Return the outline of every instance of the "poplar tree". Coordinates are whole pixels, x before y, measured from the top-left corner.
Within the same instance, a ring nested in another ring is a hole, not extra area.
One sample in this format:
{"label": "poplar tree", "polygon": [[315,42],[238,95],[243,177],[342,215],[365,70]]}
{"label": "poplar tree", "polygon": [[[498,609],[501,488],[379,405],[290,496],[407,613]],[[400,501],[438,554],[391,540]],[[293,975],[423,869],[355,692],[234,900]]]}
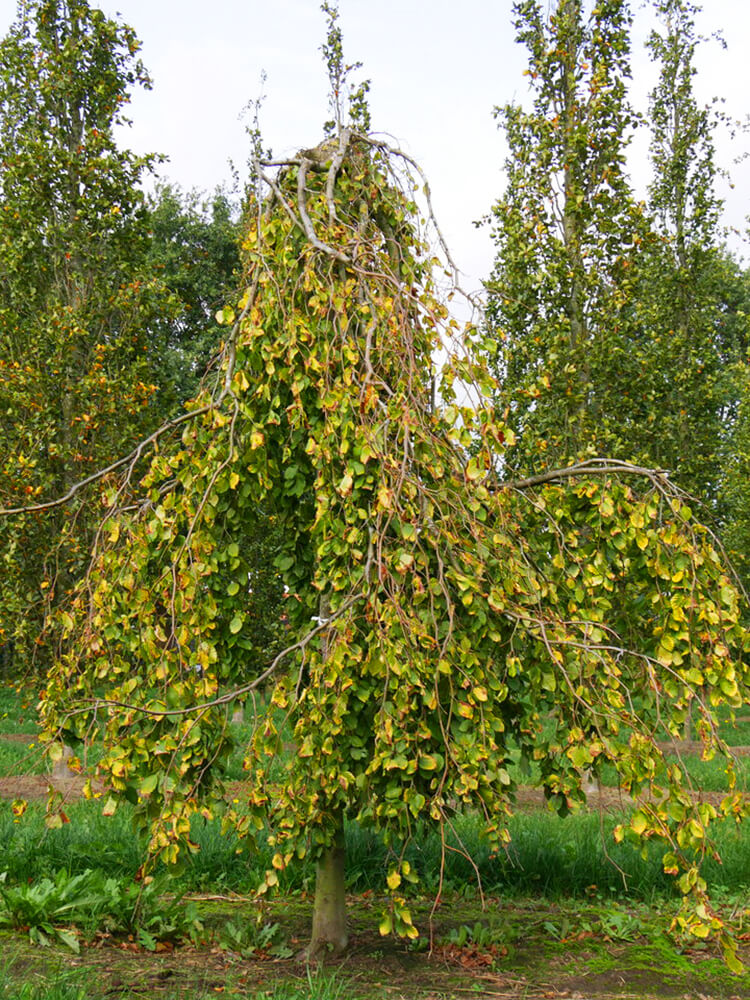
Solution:
{"label": "poplar tree", "polygon": [[750,591],[750,366],[748,355],[750,344],[750,272],[736,266],[730,272],[727,290],[723,298],[726,308],[722,330],[726,344],[725,353],[726,360],[725,377],[729,387],[725,409],[726,429],[722,458],[718,508],[722,521],[722,538],[727,548],[732,565],[738,570],[746,591]]}
{"label": "poplar tree", "polygon": [[650,98],[649,115],[653,177],[649,190],[649,206],[657,239],[651,242],[644,263],[644,278],[640,291],[644,324],[655,331],[648,377],[643,382],[649,401],[651,433],[650,461],[672,471],[681,485],[707,504],[721,521],[719,498],[726,441],[736,410],[731,373],[747,344],[747,334],[739,332],[732,290],[734,269],[724,244],[720,218],[722,203],[716,192],[717,169],[714,136],[723,119],[712,106],[699,106],[694,93],[695,53],[700,41],[694,21],[701,8],[685,0],[657,0],[654,6],[661,24],[649,37],[648,47],[661,72]]}
{"label": "poplar tree", "polygon": [[644,366],[647,336],[641,329],[633,292],[638,286],[638,255],[648,232],[642,205],[635,203],[627,178],[624,158],[635,119],[628,102],[630,11],[626,0],[599,2],[588,17],[580,0],[558,0],[548,18],[546,6],[534,0],[521,0],[513,8],[517,40],[528,49],[531,108],[510,104],[497,110],[509,146],[506,192],[491,211],[497,257],[488,286],[488,349],[501,385],[498,406],[506,409],[519,441],[507,460],[513,468],[536,470],[562,464],[586,454],[611,454],[623,458],[643,457],[639,408],[634,388]]}
{"label": "poplar tree", "polygon": [[[154,161],[118,148],[113,132],[123,122],[131,88],[151,84],[137,55],[139,44],[133,31],[81,0],[31,0],[19,3],[16,21],[0,44],[0,430],[1,444],[0,495],[6,508],[62,494],[153,425],[155,388],[148,330],[170,310],[160,284],[145,273],[148,233],[139,181]],[[0,641],[21,643],[27,663],[47,620],[48,609],[66,599],[86,559],[93,521],[76,500],[53,517],[26,516],[0,526],[2,558],[0,578]]]}
{"label": "poplar tree", "polygon": [[488,286],[488,349],[501,385],[498,400],[518,434],[519,444],[507,458],[508,469],[549,468],[581,455],[611,455],[664,469],[701,502],[717,527],[726,519],[726,504],[720,497],[738,394],[732,376],[748,342],[742,319],[734,307],[736,274],[722,239],[713,133],[722,120],[712,107],[700,108],[694,94],[697,7],[683,0],[659,0],[653,5],[660,23],[647,44],[660,72],[649,106],[653,174],[646,207],[634,201],[623,163],[629,135],[638,123],[627,101],[630,16],[623,0],[595,5],[587,17],[583,3],[560,0],[548,21],[539,2],[515,4],[517,39],[528,48],[533,107],[507,106],[500,111],[509,145],[507,190],[492,212],[498,257]]}

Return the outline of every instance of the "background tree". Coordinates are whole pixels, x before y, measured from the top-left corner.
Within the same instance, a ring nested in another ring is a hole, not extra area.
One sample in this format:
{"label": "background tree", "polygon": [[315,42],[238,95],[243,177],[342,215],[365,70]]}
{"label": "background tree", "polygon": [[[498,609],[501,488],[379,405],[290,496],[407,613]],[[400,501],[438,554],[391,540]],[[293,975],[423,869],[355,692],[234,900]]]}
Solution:
{"label": "background tree", "polygon": [[[3,458],[0,470],[0,495],[6,508],[59,495],[134,441],[160,416],[149,332],[172,308],[160,282],[150,277],[148,221],[139,182],[154,161],[117,148],[113,130],[122,123],[131,88],[151,84],[137,56],[138,43],[132,30],[89,6],[87,0],[33,0],[19,4],[17,19],[0,46],[0,428]],[[90,547],[92,519],[76,500],[53,517],[30,515],[2,525],[3,572],[0,576],[0,635],[33,650],[45,623],[46,609],[66,599]]]}
{"label": "background tree", "polygon": [[179,304],[178,309],[155,325],[150,335],[158,342],[159,384],[180,404],[197,394],[200,379],[219,348],[222,334],[215,315],[227,302],[236,300],[240,261],[240,235],[239,210],[225,190],[218,189],[208,198],[196,192],[184,193],[172,184],[161,183],[147,200],[148,219],[151,235],[147,261],[151,271],[171,292]]}
{"label": "background tree", "polygon": [[750,303],[748,299],[748,275],[727,251],[720,223],[722,204],[716,193],[717,172],[714,138],[717,128],[732,126],[713,106],[699,107],[693,91],[695,49],[703,40],[696,33],[694,20],[701,8],[681,0],[664,0],[655,5],[662,21],[662,31],[653,33],[648,45],[661,66],[660,80],[651,97],[652,157],[655,177],[649,192],[660,239],[649,262],[648,317],[661,332],[659,348],[653,365],[654,395],[658,402],[659,430],[654,436],[654,459],[675,470],[684,484],[710,506],[733,563],[747,585],[747,379]]}
{"label": "background tree", "polygon": [[653,5],[661,23],[648,42],[660,76],[650,100],[651,154],[654,170],[647,209],[635,204],[623,168],[627,138],[636,121],[627,103],[629,13],[625,2],[597,4],[587,18],[582,3],[560,0],[548,22],[538,3],[517,3],[515,9],[518,38],[527,46],[534,105],[529,113],[514,105],[502,110],[509,147],[507,191],[493,212],[498,255],[489,287],[489,347],[501,384],[499,404],[507,408],[520,442],[507,458],[508,470],[549,468],[582,454],[608,454],[665,469],[706,505],[705,513],[719,529],[727,518],[726,502],[720,499],[738,394],[734,378],[747,347],[747,328],[740,309],[741,277],[724,244],[720,224],[721,202],[717,195],[714,132],[721,119],[712,109],[699,107],[693,91],[697,7],[682,0],[660,0]]}
{"label": "background tree", "polygon": [[657,332],[653,342],[653,355],[643,382],[652,429],[649,453],[651,461],[671,470],[683,486],[708,504],[720,523],[723,518],[719,496],[726,445],[736,410],[736,389],[733,384],[734,367],[747,350],[747,328],[738,317],[735,286],[739,275],[725,247],[720,220],[722,204],[716,192],[717,173],[714,134],[722,119],[711,107],[700,107],[694,94],[695,52],[700,41],[693,22],[700,8],[684,0],[659,0],[654,5],[662,26],[649,37],[648,46],[661,73],[650,99],[651,156],[654,178],[649,189],[649,205],[657,238],[648,246],[641,295],[644,322]]}
{"label": "background tree", "polygon": [[735,385],[739,400],[736,419],[732,427],[726,462],[723,469],[722,498],[729,510],[723,536],[732,562],[739,573],[746,591],[750,583],[750,489],[747,485],[750,481],[750,376],[747,362],[737,365],[735,372]]}
{"label": "background tree", "polygon": [[506,192],[491,213],[498,256],[488,286],[489,349],[501,386],[499,405],[507,410],[519,443],[507,457],[509,467],[530,471],[562,465],[584,454],[610,454],[626,458],[643,456],[638,401],[630,394],[643,366],[644,337],[634,301],[638,249],[649,234],[641,206],[635,203],[625,172],[625,151],[635,119],[627,100],[630,15],[626,0],[597,3],[588,17],[580,0],[558,0],[549,17],[545,6],[535,0],[521,0],[513,8],[517,38],[529,51],[528,75],[534,99],[530,111],[512,104],[499,109],[509,148]]}
{"label": "background tree", "polygon": [[726,360],[726,366],[723,372],[725,390],[723,396],[725,402],[724,445],[722,456],[718,507],[722,521],[722,537],[733,565],[739,573],[746,591],[750,591],[750,441],[750,370],[748,353],[750,316],[750,272],[733,263],[728,270],[728,280],[722,300],[724,308],[721,328]]}

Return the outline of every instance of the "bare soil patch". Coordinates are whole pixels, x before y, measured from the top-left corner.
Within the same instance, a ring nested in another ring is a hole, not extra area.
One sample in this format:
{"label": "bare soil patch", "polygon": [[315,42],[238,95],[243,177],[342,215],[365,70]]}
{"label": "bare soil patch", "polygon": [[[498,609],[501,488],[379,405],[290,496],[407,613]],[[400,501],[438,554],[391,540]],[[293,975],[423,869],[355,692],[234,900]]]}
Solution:
{"label": "bare soil patch", "polygon": [[88,776],[71,774],[70,778],[62,779],[56,779],[53,783],[50,775],[19,775],[4,777],[0,777],[0,798],[7,799],[23,799],[27,801],[47,800],[51,786],[62,795],[64,802],[75,801],[83,797],[83,788]]}
{"label": "bare soil patch", "polygon": [[[642,939],[629,943],[572,937],[569,941],[552,943],[539,932],[540,917],[555,918],[554,904],[536,906],[531,913],[523,905],[503,904],[502,909],[516,929],[506,948],[478,949],[472,945],[461,948],[440,943],[450,925],[450,916],[436,921],[433,952],[413,951],[407,943],[380,936],[363,925],[373,923],[372,903],[359,897],[349,900],[353,921],[351,947],[344,957],[326,962],[324,972],[335,975],[346,1000],[453,1000],[469,996],[484,1000],[563,1000],[749,1000],[750,976],[731,976],[712,953],[706,952],[670,956],[663,946]],[[84,974],[86,982],[96,983],[98,997],[193,997],[223,994],[232,999],[272,990],[283,982],[307,987],[307,966],[295,959],[275,959],[263,954],[247,957],[215,947],[183,947],[153,955],[131,942],[99,941],[76,956],[68,952],[34,949],[17,934],[12,940],[3,934],[0,949],[11,957],[16,952],[16,974],[33,976],[62,965]],[[290,944],[304,944],[305,919],[293,902],[286,917],[284,899],[273,903],[273,918],[291,929]],[[231,919],[240,917],[233,907]]]}
{"label": "bare soil patch", "polygon": [[[0,799],[24,799],[28,801],[46,800],[51,786],[63,795],[63,801],[75,801],[83,797],[83,788],[89,775],[71,773],[69,778],[52,780],[51,775],[13,775],[0,778]],[[608,812],[623,812],[632,806],[632,801],[627,794],[614,787],[602,786],[588,794],[588,808]],[[544,808],[546,799],[541,789],[523,786],[516,791],[516,804],[519,809],[526,810]],[[725,792],[702,791],[691,793],[695,799],[718,805],[725,796]],[[228,782],[227,787],[228,798],[241,798],[247,791],[247,782]],[[104,783],[94,781],[97,791],[105,791]]]}

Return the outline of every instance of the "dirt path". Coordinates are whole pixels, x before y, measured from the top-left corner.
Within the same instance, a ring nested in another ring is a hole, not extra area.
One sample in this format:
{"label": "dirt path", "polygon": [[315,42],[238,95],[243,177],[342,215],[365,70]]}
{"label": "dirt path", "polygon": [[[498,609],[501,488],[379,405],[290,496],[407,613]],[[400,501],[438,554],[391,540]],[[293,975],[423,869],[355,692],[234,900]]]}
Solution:
{"label": "dirt path", "polygon": [[[19,799],[30,801],[47,800],[51,784],[62,796],[64,801],[76,801],[82,797],[84,784],[91,775],[71,773],[66,779],[54,779],[49,775],[22,774],[0,777],[0,799],[12,800]],[[589,793],[587,797],[589,809],[610,812],[622,812],[632,806],[632,799],[616,787],[600,786]],[[541,808],[546,804],[542,789],[522,786],[516,790],[516,804],[519,809],[526,810]],[[697,791],[692,794],[694,799],[719,805],[726,792]],[[227,797],[241,799],[247,791],[248,783],[235,781],[227,783]],[[106,785],[96,779],[93,784],[98,793],[106,791]],[[738,755],[750,755],[750,747],[737,747]],[[8,737],[0,735],[0,740],[9,739],[20,742],[17,736]],[[22,736],[23,740],[32,740],[27,736]]]}

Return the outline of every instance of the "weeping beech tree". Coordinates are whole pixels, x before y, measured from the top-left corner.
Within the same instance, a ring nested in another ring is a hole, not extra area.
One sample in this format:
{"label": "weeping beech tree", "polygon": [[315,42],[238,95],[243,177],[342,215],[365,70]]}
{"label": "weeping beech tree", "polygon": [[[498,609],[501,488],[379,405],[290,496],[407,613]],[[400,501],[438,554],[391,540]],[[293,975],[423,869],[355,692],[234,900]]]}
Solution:
{"label": "weeping beech tree", "polygon": [[[616,835],[645,848],[650,839],[664,841],[664,867],[677,876],[686,901],[676,923],[699,936],[720,935],[731,962],[734,946],[707,900],[698,862],[710,848],[709,824],[720,815],[741,817],[748,809],[740,793],[729,793],[719,808],[693,799],[684,772],[661,753],[659,737],[678,733],[691,698],[699,705],[698,731],[708,754],[727,753],[715,723],[719,705],[741,706],[749,694],[736,594],[708,535],[664,478],[643,468],[596,460],[511,483],[501,475],[504,449],[512,439],[493,402],[495,386],[469,331],[461,332],[435,288],[437,266],[418,215],[413,165],[403,153],[340,123],[331,139],[282,163],[257,163],[258,185],[243,248],[247,285],[234,316],[229,310],[221,376],[157,436],[150,470],[139,483],[129,472],[107,485],[109,510],[100,530],[88,579],[65,623],[70,643],[50,674],[43,705],[48,735],[75,745],[96,733],[107,749],[98,767],[111,789],[105,813],[126,797],[150,832],[150,857],[171,863],[190,850],[190,817],[223,809],[222,764],[231,748],[225,703],[269,688],[247,756],[247,798],[242,811],[225,811],[225,822],[249,840],[266,840],[275,852],[261,891],[271,890],[287,867],[306,857],[319,864],[310,953],[346,947],[343,825],[350,819],[377,833],[390,849],[381,932],[416,937],[405,887],[419,878],[404,856],[408,842],[430,825],[459,850],[452,819],[458,810],[476,811],[495,850],[508,843],[515,785],[511,760],[534,761],[550,803],[563,814],[585,800],[581,772],[611,762],[637,806]],[[249,566],[240,540],[260,510],[280,524],[277,566],[286,586],[287,647],[264,671],[247,674]]]}
{"label": "weeping beech tree", "polygon": [[[393,851],[385,878],[392,897],[380,931],[416,936],[403,886],[417,877],[404,857],[405,844],[428,823],[449,839],[456,809],[478,810],[494,847],[506,844],[514,793],[510,756],[537,762],[549,801],[563,813],[584,799],[580,772],[610,761],[639,805],[618,837],[665,840],[665,866],[700,904],[686,907],[678,921],[699,935],[722,930],[697,869],[712,818],[746,812],[742,795],[730,793],[719,808],[694,801],[682,770],[665,759],[657,742],[660,725],[675,735],[694,697],[707,753],[726,752],[715,725],[718,705],[740,706],[748,697],[736,595],[706,532],[660,476],[622,463],[590,462],[509,484],[498,472],[509,431],[497,417],[489,376],[435,294],[430,254],[418,231],[403,155],[344,128],[335,141],[291,159],[270,175],[244,243],[248,285],[225,347],[222,382],[199,396],[160,445],[143,482],[110,487],[111,510],[101,529],[88,581],[66,623],[72,642],[50,675],[44,703],[48,732],[79,742],[101,726],[108,750],[99,767],[113,790],[107,811],[124,795],[151,827],[151,856],[173,863],[187,849],[191,815],[211,812],[222,798],[221,764],[232,746],[223,703],[271,684],[270,702],[248,750],[248,810],[225,817],[240,833],[268,839],[276,852],[263,889],[277,884],[278,872],[309,854],[320,863],[312,948],[345,946],[343,825],[347,817],[378,832]],[[287,588],[289,648],[260,675],[246,676],[248,564],[236,539],[262,508],[282,523],[276,564]],[[288,731],[297,752],[277,762]],[[449,349],[446,363],[433,375],[435,352]]]}

